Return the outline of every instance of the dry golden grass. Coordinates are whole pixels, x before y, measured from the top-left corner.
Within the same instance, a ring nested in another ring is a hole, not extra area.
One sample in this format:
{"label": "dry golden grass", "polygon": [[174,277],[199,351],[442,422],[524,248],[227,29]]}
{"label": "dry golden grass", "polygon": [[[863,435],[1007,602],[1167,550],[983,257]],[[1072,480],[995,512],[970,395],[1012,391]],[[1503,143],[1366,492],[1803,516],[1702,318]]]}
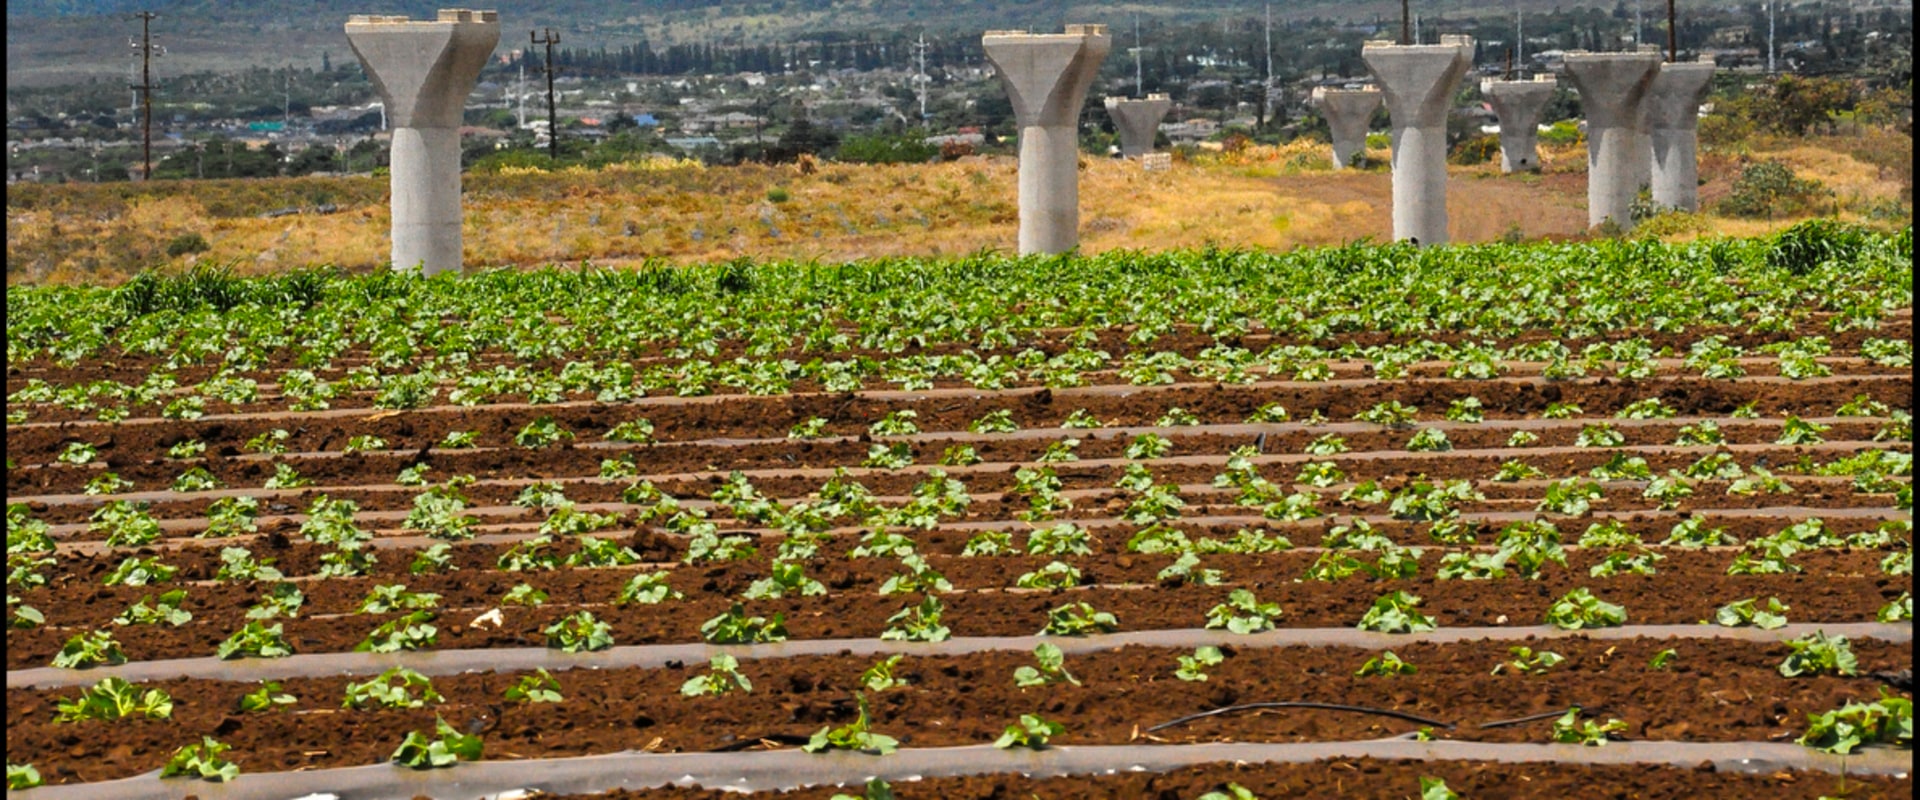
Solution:
{"label": "dry golden grass", "polygon": [[[1011,157],[977,157],[943,164],[876,166],[822,164],[810,176],[791,166],[707,168],[689,164],[466,177],[465,261],[470,265],[617,264],[656,259],[684,263],[746,258],[834,261],[885,256],[932,256],[1013,249],[1017,230],[1016,165]],[[372,270],[388,253],[384,179],[348,178],[43,187],[8,203],[8,282],[116,282],[143,266],[179,266],[196,261],[232,265],[242,273],[267,273],[318,263]],[[1300,144],[1200,154],[1163,172],[1144,172],[1138,163],[1089,158],[1081,174],[1082,248],[1158,250],[1216,245],[1280,249],[1390,237],[1391,177],[1385,169],[1331,171],[1325,145]],[[1584,148],[1544,149],[1542,175],[1501,175],[1495,165],[1452,168],[1447,197],[1454,242],[1573,237],[1586,234]],[[1778,158],[1834,190],[1844,217],[1901,195],[1899,177],[1823,142],[1797,141],[1753,158]],[[1739,172],[1736,158],[1704,157],[1702,197],[1712,202]],[[1675,236],[1764,233],[1791,223],[1724,219],[1709,213],[1701,230]],[[266,208],[310,204],[329,197],[343,209],[328,215],[260,216]],[[211,247],[204,253],[167,258],[166,242],[185,233],[200,233]],[[1383,164],[1388,152],[1369,153]]]}

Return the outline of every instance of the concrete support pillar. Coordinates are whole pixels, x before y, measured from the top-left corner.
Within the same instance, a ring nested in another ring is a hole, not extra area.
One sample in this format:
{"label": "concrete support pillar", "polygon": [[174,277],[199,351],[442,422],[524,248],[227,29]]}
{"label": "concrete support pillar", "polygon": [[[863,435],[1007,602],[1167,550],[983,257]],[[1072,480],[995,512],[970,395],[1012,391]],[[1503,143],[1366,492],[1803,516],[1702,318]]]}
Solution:
{"label": "concrete support pillar", "polygon": [[1078,118],[1088,90],[1112,43],[1104,25],[1067,25],[1063,34],[1038,35],[1011,31],[987,31],[983,36],[982,45],[1011,101],[1019,128],[1019,254],[1064,252],[1078,245]]}
{"label": "concrete support pillar", "polygon": [[393,269],[421,268],[426,275],[461,270],[462,255],[459,127],[466,98],[500,37],[497,12],[442,8],[434,21],[415,21],[402,16],[352,15],[344,28],[352,48],[382,98],[393,133],[391,152],[391,257]]}
{"label": "concrete support pillar", "polygon": [[1384,94],[1392,125],[1392,157],[1393,237],[1423,245],[1443,244],[1449,240],[1446,204],[1446,119],[1459,84],[1470,67],[1474,50],[1472,37],[1443,35],[1438,45],[1401,45],[1370,41],[1363,46],[1362,56]]}
{"label": "concrete support pillar", "polygon": [[1588,186],[1589,226],[1597,226],[1610,219],[1624,231],[1633,227],[1629,209],[1637,193],[1639,164],[1651,162],[1650,144],[1637,130],[1644,125],[1646,97],[1659,67],[1659,55],[1650,53],[1603,53],[1569,52],[1564,58],[1568,76],[1579,92],[1586,115],[1589,163]]}
{"label": "concrete support pillar", "polygon": [[1485,80],[1481,85],[1482,92],[1497,115],[1500,129],[1501,167],[1504,174],[1519,171],[1539,171],[1540,167],[1537,151],[1537,135],[1540,114],[1558,86],[1555,77],[1550,75],[1536,75],[1532,81]]}
{"label": "concrete support pillar", "polygon": [[1364,151],[1370,121],[1374,112],[1382,103],[1382,92],[1374,89],[1338,90],[1317,87],[1312,91],[1311,100],[1328,122],[1332,147],[1333,169],[1340,170],[1348,168],[1355,156]]}
{"label": "concrete support pillar", "polygon": [[1104,104],[1120,136],[1122,155],[1130,159],[1152,153],[1159,124],[1172,105],[1166,94],[1150,94],[1145,99],[1106,98]]}
{"label": "concrete support pillar", "polygon": [[1695,63],[1664,63],[1654,79],[1646,104],[1651,146],[1651,188],[1653,201],[1660,206],[1690,211],[1698,211],[1697,138],[1698,110],[1709,89],[1715,65],[1709,58]]}

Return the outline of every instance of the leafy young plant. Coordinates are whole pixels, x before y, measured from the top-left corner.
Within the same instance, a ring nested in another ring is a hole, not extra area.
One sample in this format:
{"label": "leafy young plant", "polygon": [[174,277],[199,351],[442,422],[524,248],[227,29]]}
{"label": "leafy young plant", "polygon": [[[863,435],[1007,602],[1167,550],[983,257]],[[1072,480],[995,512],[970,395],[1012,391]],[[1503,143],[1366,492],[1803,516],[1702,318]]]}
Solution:
{"label": "leafy young plant", "polygon": [[536,673],[522,676],[511,686],[506,689],[503,696],[508,702],[527,703],[560,703],[563,699],[558,681],[545,668],[536,668]]}
{"label": "leafy young plant", "polygon": [[125,662],[127,658],[119,643],[115,641],[110,632],[103,630],[94,630],[75,634],[67,640],[51,662],[51,667],[63,669],[81,669],[98,665],[117,665]]}
{"label": "leafy young plant", "polygon": [[261,712],[271,710],[278,706],[295,704],[298,700],[293,695],[285,693],[280,683],[276,681],[264,681],[258,688],[241,696],[238,702],[239,711],[249,713]]}
{"label": "leafy young plant", "polygon": [[389,758],[391,762],[413,769],[448,768],[460,760],[472,761],[481,759],[484,743],[479,735],[463,734],[436,714],[435,737],[431,738],[418,731],[410,731]]}
{"label": "leafy young plant", "polygon": [[590,611],[581,610],[562,618],[541,630],[546,637],[548,647],[566,652],[592,652],[605,649],[613,645],[612,629],[610,625],[595,618]]}
{"label": "leafy young plant", "polygon": [[1182,681],[1195,682],[1205,682],[1210,678],[1205,670],[1224,661],[1224,653],[1216,646],[1204,645],[1197,648],[1192,655],[1178,656],[1175,676]]}
{"label": "leafy young plant", "polygon": [[364,682],[350,682],[346,683],[342,708],[358,709],[377,708],[422,708],[428,704],[445,702],[445,698],[433,688],[427,676],[402,666],[396,666],[388,669],[376,677]]}
{"label": "leafy young plant", "polygon": [[203,736],[201,744],[183,746],[174,752],[160,772],[161,778],[190,777],[215,782],[226,782],[240,775],[240,767],[219,755],[229,749],[229,745],[223,744],[208,736]]}
{"label": "leafy young plant", "polygon": [[543,415],[530,422],[515,434],[514,441],[519,447],[530,449],[540,449],[574,437],[572,433],[560,427],[551,416]]}
{"label": "leafy young plant", "polygon": [[1461,795],[1449,787],[1443,779],[1429,776],[1419,776],[1420,800],[1461,800]]}
{"label": "leafy young plant", "polygon": [[105,585],[143,586],[152,583],[164,583],[171,580],[179,569],[165,564],[156,556],[148,558],[127,557],[103,579]]}
{"label": "leafy young plant", "polygon": [[1064,732],[1064,726],[1056,722],[1049,721],[1035,714],[1022,714],[1017,724],[1009,725],[993,744],[995,748],[1006,749],[1021,747],[1037,750],[1044,749],[1051,738]]}
{"label": "leafy young plant", "polygon": [[617,424],[603,435],[603,439],[610,441],[639,444],[651,443],[654,439],[655,426],[646,418],[640,417]]}
{"label": "leafy young plant", "polygon": [[119,677],[109,677],[83,691],[77,698],[56,700],[56,723],[70,723],[88,720],[112,721],[134,717],[153,719],[170,719],[174,702],[167,692],[159,689],[149,689],[130,683]]}
{"label": "leafy young plant", "polygon": [[1784,613],[1790,608],[1781,603],[1777,597],[1769,597],[1764,608],[1759,606],[1756,598],[1748,598],[1732,602],[1716,610],[1714,618],[1717,624],[1728,627],[1752,626],[1765,630],[1775,629],[1785,626],[1788,621]]}
{"label": "leafy young plant", "polygon": [[1360,629],[1388,633],[1406,633],[1431,631],[1438,628],[1433,618],[1416,610],[1422,598],[1403,591],[1396,591],[1377,598],[1373,605],[1356,626]]}
{"label": "leafy young plant", "polygon": [[1654,671],[1662,671],[1668,668],[1678,656],[1676,649],[1668,648],[1658,652],[1649,660],[1648,669]]}
{"label": "leafy young plant", "polygon": [[700,628],[705,641],[715,644],[745,644],[784,641],[788,637],[784,625],[784,615],[778,613],[770,620],[764,617],[748,616],[742,604],[734,602],[728,611],[706,621]]}
{"label": "leafy young plant", "polygon": [[1537,652],[1526,646],[1514,646],[1509,648],[1510,660],[1501,662],[1494,667],[1490,674],[1497,675],[1504,671],[1510,671],[1522,674],[1542,674],[1566,659],[1556,652],[1543,650]]}
{"label": "leafy young plant", "polygon": [[887,640],[935,642],[944,641],[950,637],[950,629],[940,622],[945,608],[936,596],[928,594],[920,604],[905,606],[887,619],[888,628],[881,633],[880,639]]}
{"label": "leafy young plant", "polygon": [[387,653],[427,649],[437,641],[438,628],[430,623],[435,617],[434,613],[424,610],[417,610],[388,621],[378,626],[354,648],[355,652]]}
{"label": "leafy young plant", "polygon": [[679,690],[683,696],[724,695],[737,688],[743,692],[752,693],[752,683],[738,671],[739,661],[731,655],[723,653],[711,656],[710,671],[705,674],[695,676],[685,681]]}
{"label": "leafy young plant", "polygon": [[1838,709],[1818,714],[1808,714],[1808,730],[1795,742],[1821,751],[1845,755],[1861,745],[1888,744],[1911,749],[1913,737],[1913,709],[1911,700],[1890,694],[1882,687],[1880,700],[1870,703],[1848,702]]}
{"label": "leafy young plant", "polygon": [[1096,610],[1091,604],[1081,601],[1059,606],[1049,611],[1047,623],[1039,633],[1043,635],[1081,636],[1086,634],[1111,632],[1118,627],[1118,618],[1111,613]]}
{"label": "leafy young plant", "polygon": [[862,672],[858,680],[859,684],[870,691],[880,692],[908,685],[907,680],[894,674],[904,655],[895,654],[874,663]]}
{"label": "leafy young plant", "polygon": [[1409,675],[1417,672],[1417,667],[1403,660],[1391,650],[1382,652],[1379,656],[1368,659],[1354,674],[1359,677]]}
{"label": "leafy young plant", "polygon": [[1042,641],[1034,648],[1035,666],[1020,666],[1014,670],[1015,685],[1023,688],[1050,684],[1063,681],[1080,686],[1080,681],[1064,668],[1064,652],[1055,645]]}
{"label": "leafy young plant", "polygon": [[1548,623],[1565,630],[1575,630],[1587,628],[1620,626],[1626,622],[1626,612],[1622,606],[1605,602],[1594,596],[1583,586],[1569,592],[1549,608],[1546,617]]}
{"label": "leafy young plant", "polygon": [[1785,643],[1791,652],[1778,667],[1780,674],[1786,677],[1827,674],[1831,675],[1850,676],[1858,674],[1858,663],[1847,639],[1840,635],[1828,636],[1822,631],[1818,631]]}
{"label": "leafy young plant", "polygon": [[1274,620],[1281,616],[1281,607],[1275,602],[1260,603],[1252,591],[1245,589],[1234,589],[1229,594],[1228,600],[1209,609],[1205,627],[1210,629],[1223,627],[1236,634],[1248,634],[1270,629],[1274,626]]}
{"label": "leafy young plant", "polygon": [[1604,724],[1589,720],[1582,722],[1579,719],[1581,709],[1576,706],[1570,708],[1563,716],[1555,720],[1553,727],[1553,740],[1562,743],[1576,743],[1591,746],[1601,746],[1606,744],[1611,735],[1626,731],[1629,726],[1623,721],[1611,718]]}
{"label": "leafy young plant", "polygon": [[256,619],[248,621],[242,628],[231,635],[216,648],[216,657],[223,660],[238,658],[276,658],[291,655],[293,651],[284,638],[283,625],[278,623],[269,628]]}
{"label": "leafy young plant", "polygon": [[634,603],[652,605],[668,600],[685,599],[683,594],[671,588],[669,584],[671,573],[664,571],[637,574],[628,580],[614,600],[615,605]]}
{"label": "leafy young plant", "polygon": [[1608,423],[1599,422],[1584,426],[1576,438],[1575,445],[1581,447],[1602,447],[1606,448],[1622,446],[1625,442],[1625,436],[1611,427]]}
{"label": "leafy young plant", "polygon": [[[184,589],[177,589],[160,594],[156,601],[152,596],[144,596],[126,611],[114,618],[113,622],[118,625],[151,624],[165,623],[177,627],[192,620],[194,614],[180,607],[188,595]],[[153,601],[154,605],[149,605],[149,601]]]}
{"label": "leafy young plant", "polygon": [[849,750],[878,755],[885,755],[897,749],[898,741],[892,737],[872,732],[868,704],[864,694],[855,693],[858,711],[856,719],[846,725],[836,728],[828,726],[815,733],[802,749],[810,754],[829,750]]}

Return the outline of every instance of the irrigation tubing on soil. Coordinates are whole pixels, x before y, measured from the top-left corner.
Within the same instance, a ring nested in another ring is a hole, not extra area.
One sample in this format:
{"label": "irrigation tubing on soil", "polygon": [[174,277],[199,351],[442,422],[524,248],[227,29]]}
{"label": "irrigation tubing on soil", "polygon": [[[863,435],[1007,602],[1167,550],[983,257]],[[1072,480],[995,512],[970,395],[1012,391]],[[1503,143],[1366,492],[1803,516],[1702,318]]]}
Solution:
{"label": "irrigation tubing on soil", "polygon": [[797,640],[765,644],[723,646],[697,643],[615,646],[599,652],[568,653],[548,648],[508,648],[406,651],[386,654],[344,652],[294,655],[275,659],[222,660],[210,657],[136,662],[77,670],[44,667],[6,672],[7,689],[58,688],[92,684],[108,676],[134,682],[187,678],[232,681],[284,680],[289,678],[373,675],[397,665],[431,676],[495,670],[500,672],[662,666],[669,662],[700,663],[721,652],[745,660],[836,654],[866,655],[899,653],[918,656],[959,655],[983,651],[1028,651],[1044,640],[1070,654],[1112,650],[1131,645],[1190,648],[1206,645],[1243,647],[1344,646],[1376,648],[1415,642],[1445,643],[1486,639],[1498,640],[1587,637],[1592,639],[1703,638],[1770,642],[1790,640],[1815,632],[1904,643],[1912,639],[1911,623],[1796,623],[1770,630],[1702,625],[1640,625],[1567,631],[1547,626],[1475,627],[1444,628],[1424,633],[1388,634],[1349,628],[1284,628],[1243,635],[1212,629],[1170,629],[1125,632],[1083,637],[957,637],[936,643],[889,641],[876,638]]}
{"label": "irrigation tubing on soil", "polygon": [[155,773],[107,782],[41,787],[25,794],[34,800],[174,800],[190,794],[208,800],[284,800],[291,797],[326,796],[341,800],[400,800],[419,796],[498,797],[517,790],[569,794],[678,785],[737,791],[764,791],[826,785],[856,785],[875,777],[897,783],[922,778],[1009,773],[1040,777],[1168,770],[1191,765],[1226,762],[1299,763],[1339,758],[1458,760],[1509,763],[1630,764],[1695,767],[1708,763],[1718,770],[1760,775],[1791,769],[1831,773],[1905,776],[1912,770],[1912,752],[1869,747],[1846,757],[1823,753],[1791,743],[1761,742],[1702,743],[1666,741],[1615,742],[1602,747],[1567,744],[1514,744],[1386,739],[1341,742],[1078,746],[1003,750],[984,745],[944,748],[907,748],[882,757],[840,752],[810,754],[796,750],[743,753],[626,753],[568,758],[466,762],[447,769],[417,771],[391,765],[241,775],[225,784],[159,779]]}

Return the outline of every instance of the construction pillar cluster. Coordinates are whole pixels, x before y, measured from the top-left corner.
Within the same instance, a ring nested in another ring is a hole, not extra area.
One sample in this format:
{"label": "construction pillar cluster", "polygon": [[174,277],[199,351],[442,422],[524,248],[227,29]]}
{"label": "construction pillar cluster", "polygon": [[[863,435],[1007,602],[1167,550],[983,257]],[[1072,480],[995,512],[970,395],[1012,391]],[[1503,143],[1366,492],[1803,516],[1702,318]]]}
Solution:
{"label": "construction pillar cluster", "polygon": [[496,12],[442,8],[434,20],[412,20],[403,16],[353,15],[344,27],[351,46],[382,98],[393,129],[390,160],[392,268],[404,270],[418,267],[427,275],[460,270],[462,259],[462,221],[459,129],[466,99],[501,36]]}
{"label": "construction pillar cluster", "polygon": [[[466,98],[500,37],[499,18],[495,12],[443,8],[433,21],[399,16],[353,15],[344,28],[353,50],[376,87],[393,130],[391,169],[392,267],[434,274],[461,269],[462,250],[459,130]],[[1650,184],[1654,201],[1664,207],[1697,210],[1697,114],[1715,68],[1712,61],[1662,64],[1661,53],[1650,48],[1630,53],[1567,53],[1567,77],[1581,94],[1587,115],[1589,225],[1632,226],[1630,208],[1638,192]],[[1424,246],[1448,242],[1446,121],[1456,92],[1471,64],[1475,41],[1468,36],[1442,35],[1438,44],[1366,42],[1361,53],[1377,87],[1357,90],[1316,89],[1311,99],[1330,123],[1335,169],[1345,168],[1364,147],[1369,120],[1383,102],[1391,117],[1393,237]],[[988,30],[982,46],[1010,100],[1019,128],[1019,254],[1056,254],[1078,246],[1079,112],[1112,42],[1105,25],[1068,25],[1060,35]],[[1539,115],[1557,87],[1552,75],[1526,81],[1484,81],[1481,88],[1500,120],[1503,172],[1539,170],[1536,143]],[[1158,125],[1172,105],[1166,94],[1135,99],[1107,98],[1105,104],[1121,137],[1124,157],[1151,154]]]}
{"label": "construction pillar cluster", "polygon": [[1382,104],[1382,92],[1376,89],[1340,90],[1316,87],[1309,98],[1329,124],[1334,170],[1343,170],[1349,167],[1356,156],[1364,151],[1366,137],[1373,114]]}
{"label": "construction pillar cluster", "polygon": [[1104,25],[1067,25],[1063,34],[1033,34],[1015,31],[987,31],[981,43],[1012,103],[1019,131],[1018,199],[1019,215],[1018,251],[1021,255],[1061,253],[1074,248],[1078,242],[1078,123],[1080,110],[1100,65],[1111,48],[1111,39]]}
{"label": "construction pillar cluster", "polygon": [[1439,45],[1398,44],[1370,41],[1363,46],[1362,57],[1380,87],[1391,118],[1392,146],[1393,237],[1424,246],[1448,242],[1447,213],[1445,200],[1447,151],[1445,122],[1455,94],[1472,61],[1474,49],[1471,36],[1442,35]]}

